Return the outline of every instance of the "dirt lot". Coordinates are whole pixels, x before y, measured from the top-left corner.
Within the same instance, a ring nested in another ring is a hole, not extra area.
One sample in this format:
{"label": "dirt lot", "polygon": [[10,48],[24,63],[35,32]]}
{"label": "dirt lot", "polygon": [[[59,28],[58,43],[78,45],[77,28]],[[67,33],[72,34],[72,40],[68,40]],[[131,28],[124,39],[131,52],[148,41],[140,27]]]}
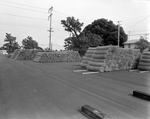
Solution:
{"label": "dirt lot", "polygon": [[133,72],[123,71],[103,73],[83,75],[82,76],[81,72],[76,73],[72,72],[75,69],[81,69],[78,67],[72,67],[80,63],[38,63],[30,61],[21,61],[0,57],[0,119],[86,119],[86,117],[77,111],[82,105],[87,104],[107,114],[115,119],[149,119],[150,115],[150,103],[147,101],[133,97],[132,94],[133,90],[138,90],[146,92],[150,92],[150,73],[145,73],[141,74],[137,72]]}

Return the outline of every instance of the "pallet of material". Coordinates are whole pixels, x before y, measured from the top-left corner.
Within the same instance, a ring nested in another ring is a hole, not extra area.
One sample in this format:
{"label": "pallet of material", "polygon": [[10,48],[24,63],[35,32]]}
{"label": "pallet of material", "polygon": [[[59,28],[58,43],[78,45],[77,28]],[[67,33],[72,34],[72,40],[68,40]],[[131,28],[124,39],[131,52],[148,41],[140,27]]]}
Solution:
{"label": "pallet of material", "polygon": [[140,70],[150,71],[150,52],[143,52],[140,59],[138,67],[139,71]]}
{"label": "pallet of material", "polygon": [[88,61],[90,61],[90,59],[91,59],[93,54],[96,50],[96,47],[89,47],[85,54],[86,55],[82,58],[82,62],[81,60],[80,66],[85,67],[88,65]]}
{"label": "pallet of material", "polygon": [[97,47],[88,61],[87,66],[86,64],[86,69],[90,71],[109,72],[107,71],[127,70],[132,69],[133,69],[137,68],[139,60],[141,55],[140,50],[136,49],[128,49],[120,48],[117,46],[100,46],[98,47]]}
{"label": "pallet of material", "polygon": [[19,49],[15,50],[15,51],[12,56],[11,58],[13,59],[20,60],[30,60],[34,59],[36,55],[39,51],[40,50],[28,49]]}
{"label": "pallet of material", "polygon": [[42,63],[46,63],[59,62],[80,62],[81,60],[81,58],[78,52],[76,51],[57,51],[53,52],[41,52],[37,53],[36,57],[33,59],[33,61]]}

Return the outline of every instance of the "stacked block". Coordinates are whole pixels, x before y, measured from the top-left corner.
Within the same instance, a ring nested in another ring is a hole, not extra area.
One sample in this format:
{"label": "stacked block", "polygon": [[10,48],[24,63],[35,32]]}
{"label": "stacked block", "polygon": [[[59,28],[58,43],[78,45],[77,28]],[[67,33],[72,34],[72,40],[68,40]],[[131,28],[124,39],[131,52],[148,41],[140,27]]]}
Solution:
{"label": "stacked block", "polygon": [[92,71],[106,72],[108,71],[125,70],[133,69],[137,68],[138,63],[140,56],[141,55],[140,50],[136,49],[127,49],[121,48],[114,46],[100,46],[98,47],[97,47],[95,52],[92,55],[92,56],[88,62],[88,64],[86,66],[87,70]]}
{"label": "stacked block", "polygon": [[81,58],[78,52],[76,51],[61,51],[57,52],[39,52],[33,60],[33,61],[42,63],[46,63],[59,62],[80,62],[81,60]]}
{"label": "stacked block", "polygon": [[150,52],[145,52],[143,53],[142,53],[138,67],[139,70],[143,70],[150,71]]}
{"label": "stacked block", "polygon": [[86,67],[88,65],[88,61],[90,61],[90,59],[91,59],[93,54],[96,50],[96,47],[89,47],[85,54],[85,55],[82,59],[81,63],[79,64],[83,67]]}
{"label": "stacked block", "polygon": [[15,59],[15,58],[18,54],[20,51],[20,49],[16,49],[13,54],[11,58],[14,59]]}
{"label": "stacked block", "polygon": [[26,49],[19,49],[15,50],[15,51],[12,56],[11,58],[18,60],[30,60],[34,59],[36,55],[39,51],[40,50]]}

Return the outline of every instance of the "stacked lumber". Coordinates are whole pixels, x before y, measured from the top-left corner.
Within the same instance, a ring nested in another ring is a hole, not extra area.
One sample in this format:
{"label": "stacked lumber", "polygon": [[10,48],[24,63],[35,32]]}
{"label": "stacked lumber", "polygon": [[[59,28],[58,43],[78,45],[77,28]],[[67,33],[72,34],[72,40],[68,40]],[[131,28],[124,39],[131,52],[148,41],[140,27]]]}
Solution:
{"label": "stacked lumber", "polygon": [[96,47],[89,47],[85,54],[85,55],[82,59],[81,64],[80,62],[80,66],[85,67],[89,64],[88,63],[92,57],[93,53],[96,51]]}
{"label": "stacked lumber", "polygon": [[57,52],[58,51],[54,52],[41,52],[37,53],[36,57],[33,59],[33,61],[42,63],[46,63],[59,62],[77,62],[81,61],[81,58],[78,52],[76,51],[61,51]]}
{"label": "stacked lumber", "polygon": [[34,59],[34,58],[39,51],[40,50],[28,49],[19,49],[15,50],[15,51],[12,57],[11,58],[18,60],[30,60]]}
{"label": "stacked lumber", "polygon": [[139,70],[143,70],[150,71],[150,52],[146,52],[142,53],[139,63],[138,68]]}
{"label": "stacked lumber", "polygon": [[140,57],[140,51],[136,49],[127,49],[121,48],[114,46],[99,46],[101,47],[97,47],[97,48],[93,55],[92,56],[91,60],[88,62],[87,69],[91,71],[107,72],[108,71],[125,70],[132,69],[136,68],[136,67],[138,63],[138,61]]}

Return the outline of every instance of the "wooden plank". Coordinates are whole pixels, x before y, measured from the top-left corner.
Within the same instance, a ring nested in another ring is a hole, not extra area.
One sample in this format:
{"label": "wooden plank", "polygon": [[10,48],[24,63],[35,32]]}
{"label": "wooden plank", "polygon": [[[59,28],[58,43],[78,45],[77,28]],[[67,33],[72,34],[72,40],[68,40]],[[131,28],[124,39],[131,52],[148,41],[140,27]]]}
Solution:
{"label": "wooden plank", "polygon": [[148,71],[141,71],[138,73],[146,73],[150,71]]}
{"label": "wooden plank", "polygon": [[91,74],[100,73],[98,72],[85,72],[83,73],[81,74]]}
{"label": "wooden plank", "polygon": [[135,72],[140,70],[137,69],[132,69],[134,70],[129,70],[129,72]]}
{"label": "wooden plank", "polygon": [[83,105],[81,108],[82,112],[91,117],[93,118],[91,119],[114,119],[104,113],[96,109],[95,109],[92,107],[88,105]]}
{"label": "wooden plank", "polygon": [[150,101],[150,94],[140,91],[135,90],[134,92],[133,90],[133,96],[146,100]]}
{"label": "wooden plank", "polygon": [[86,71],[88,70],[73,70],[73,72],[81,72]]}

